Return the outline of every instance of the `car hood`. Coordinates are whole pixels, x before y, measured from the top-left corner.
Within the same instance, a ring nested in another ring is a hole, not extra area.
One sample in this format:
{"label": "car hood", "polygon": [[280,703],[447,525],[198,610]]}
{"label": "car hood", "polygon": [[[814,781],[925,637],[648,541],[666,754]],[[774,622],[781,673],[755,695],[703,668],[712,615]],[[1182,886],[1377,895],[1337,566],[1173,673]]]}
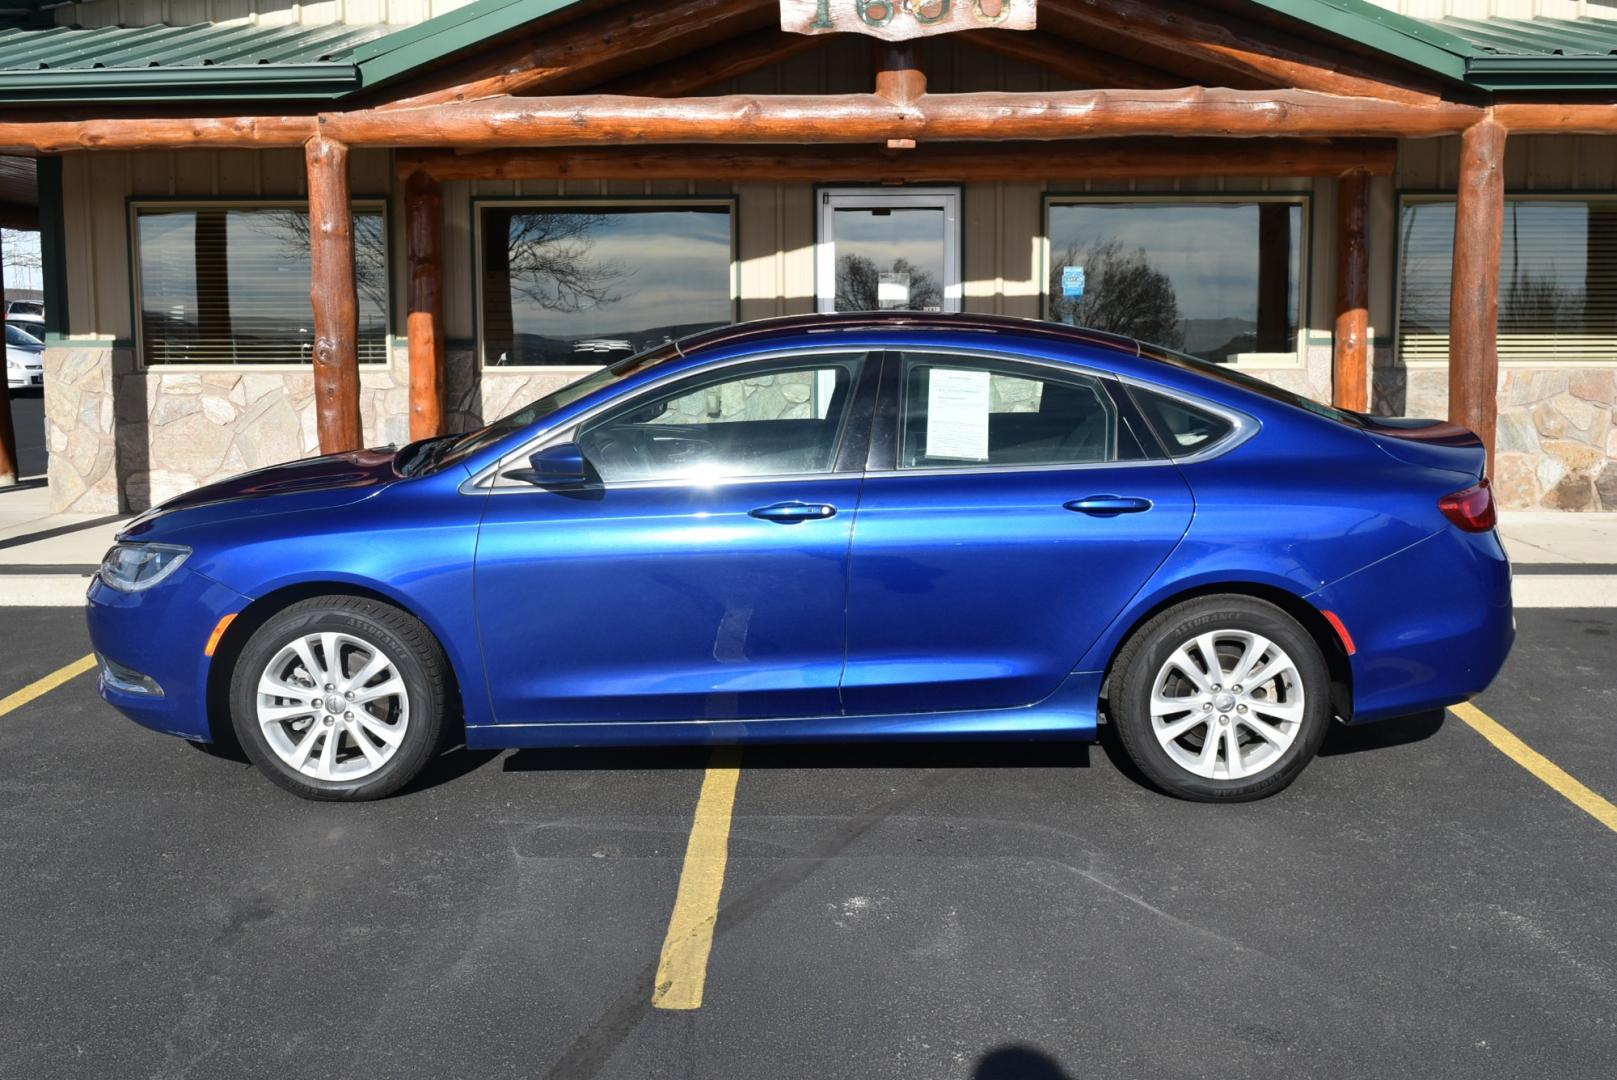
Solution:
{"label": "car hood", "polygon": [[235,513],[258,514],[327,508],[348,504],[367,497],[401,478],[394,465],[397,450],[388,448],[342,453],[277,465],[242,474],[185,493],[137,516],[119,535],[134,538],[151,532],[158,522],[182,511],[228,507]]}

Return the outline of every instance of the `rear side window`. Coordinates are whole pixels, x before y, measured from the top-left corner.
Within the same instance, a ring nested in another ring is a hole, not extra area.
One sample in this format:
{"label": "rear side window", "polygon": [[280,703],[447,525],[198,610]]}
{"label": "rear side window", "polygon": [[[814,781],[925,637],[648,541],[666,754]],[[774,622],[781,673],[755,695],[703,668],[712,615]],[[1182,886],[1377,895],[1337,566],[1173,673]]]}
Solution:
{"label": "rear side window", "polygon": [[1130,393],[1169,456],[1175,458],[1183,458],[1205,451],[1230,435],[1236,427],[1232,421],[1209,410],[1199,408],[1182,400],[1133,386]]}
{"label": "rear side window", "polygon": [[1119,410],[1103,381],[1093,376],[992,359],[904,353],[900,469],[1094,464],[1145,457],[1119,418]]}

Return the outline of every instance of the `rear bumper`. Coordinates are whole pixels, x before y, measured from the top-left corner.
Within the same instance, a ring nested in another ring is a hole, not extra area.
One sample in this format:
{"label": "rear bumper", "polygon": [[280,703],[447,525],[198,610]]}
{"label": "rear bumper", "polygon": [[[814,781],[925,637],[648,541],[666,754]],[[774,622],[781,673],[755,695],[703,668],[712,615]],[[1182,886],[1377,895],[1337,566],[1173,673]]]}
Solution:
{"label": "rear bumper", "polygon": [[[100,662],[99,692],[103,699],[135,722],[152,729],[198,741],[212,741],[207,704],[207,688],[211,659],[203,654],[208,638],[222,617],[245,608],[248,598],[182,566],[173,577],[146,591],[129,593],[113,589],[94,578],[87,595],[87,622],[92,644]],[[144,676],[156,690],[137,691],[134,676]]]}
{"label": "rear bumper", "polygon": [[1308,599],[1318,607],[1339,615],[1357,647],[1351,660],[1355,722],[1377,720],[1439,708],[1468,699],[1486,689],[1503,666],[1515,638],[1510,566],[1495,531],[1473,534],[1448,528],[1315,592]]}

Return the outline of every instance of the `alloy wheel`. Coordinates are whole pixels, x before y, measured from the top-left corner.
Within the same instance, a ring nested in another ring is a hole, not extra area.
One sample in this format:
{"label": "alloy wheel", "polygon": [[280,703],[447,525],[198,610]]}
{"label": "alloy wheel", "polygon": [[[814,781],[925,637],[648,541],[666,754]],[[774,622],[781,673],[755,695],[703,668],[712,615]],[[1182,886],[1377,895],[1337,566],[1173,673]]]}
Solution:
{"label": "alloy wheel", "polygon": [[395,662],[377,646],[353,634],[327,631],[296,637],[278,650],[259,677],[255,699],[257,721],[271,749],[284,763],[309,778],[326,781],[352,781],[370,776],[391,760],[404,739],[410,719],[408,691]]}
{"label": "alloy wheel", "polygon": [[1306,714],[1302,679],[1294,660],[1273,640],[1250,631],[1227,629],[1198,634],[1179,645],[1162,665],[1152,685],[1149,709],[1152,731],[1161,747],[1178,766],[1199,777],[1216,780],[1249,780],[1275,766],[1296,739]]}

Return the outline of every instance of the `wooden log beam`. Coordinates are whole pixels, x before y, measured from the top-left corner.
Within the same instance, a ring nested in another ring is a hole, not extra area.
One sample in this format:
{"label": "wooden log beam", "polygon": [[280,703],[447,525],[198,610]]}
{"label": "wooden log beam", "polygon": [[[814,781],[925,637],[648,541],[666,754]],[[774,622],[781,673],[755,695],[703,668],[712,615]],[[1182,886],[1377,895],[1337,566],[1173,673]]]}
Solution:
{"label": "wooden log beam", "polygon": [[783,33],[776,29],[766,29],[676,59],[657,67],[625,76],[604,85],[600,92],[651,97],[677,97],[695,93],[824,47],[842,35],[807,35]]}
{"label": "wooden log beam", "polygon": [[1219,21],[1206,7],[1170,0],[1041,0],[1038,15],[1040,27],[1088,43],[1098,40],[1144,47],[1241,80],[1333,94],[1379,98],[1411,104],[1434,103],[1442,99],[1435,90],[1411,84],[1394,68],[1348,58],[1345,54],[1322,47],[1310,48],[1306,40],[1254,23],[1231,24]]}
{"label": "wooden log beam", "polygon": [[1303,91],[1244,91],[1192,88],[1151,91],[1080,90],[1041,94],[992,92],[925,96],[910,105],[892,104],[873,94],[805,96],[729,96],[677,99],[587,96],[538,99],[503,98],[420,108],[321,114],[325,136],[355,146],[492,149],[521,145],[585,146],[621,143],[882,143],[889,139],[962,140],[1045,140],[1127,136],[1314,137],[1426,137],[1459,133],[1483,116],[1481,108],[1453,103],[1419,106],[1379,100],[1346,98]]}
{"label": "wooden log beam", "polygon": [[187,117],[130,117],[67,119],[44,118],[0,121],[0,147],[9,152],[48,154],[84,150],[120,151],[189,148],[228,149],[296,148],[318,133],[316,116],[264,116],[191,118]]}
{"label": "wooden log beam", "polygon": [[549,34],[500,47],[430,74],[430,83],[384,107],[405,108],[479,99],[508,94],[557,93],[590,87],[709,45],[778,24],[778,6],[769,0],[679,0],[663,4],[633,4],[573,23]]}
{"label": "wooden log beam", "polygon": [[443,204],[440,183],[424,172],[411,173],[406,183],[405,198],[409,301],[407,326],[410,378],[410,431],[412,440],[431,437],[445,432],[445,348],[443,314],[443,263],[442,256]]}
{"label": "wooden log beam", "polygon": [[358,312],[353,225],[346,144],[326,138],[315,138],[306,145],[311,255],[311,296],[314,320],[313,368],[319,440],[322,452],[328,454],[361,449],[363,438],[359,405],[358,338]]}
{"label": "wooden log beam", "polygon": [[521,149],[465,154],[442,150],[399,154],[398,167],[405,176],[420,170],[442,180],[585,180],[908,181],[1001,181],[1027,178],[1030,161],[1037,161],[1039,177],[1050,180],[1113,180],[1221,176],[1225,177],[1334,176],[1353,170],[1389,176],[1396,166],[1396,143],[1387,140],[1349,139],[1328,141],[1273,139],[1239,141],[1189,138],[1169,141],[1128,139],[1090,140],[1074,143],[1000,143],[993,146],[930,144],[896,156],[860,147],[803,147],[695,148],[677,146],[611,147],[579,150]]}
{"label": "wooden log beam", "polygon": [[1158,89],[1186,85],[1195,81],[1182,75],[1173,75],[1137,61],[1089,48],[1076,42],[1045,34],[1020,32],[1014,33],[989,29],[962,32],[956,36],[959,41],[1014,60],[1032,64],[1075,84],[1103,88],[1134,89]]}
{"label": "wooden log beam", "polygon": [[1336,407],[1359,412],[1369,411],[1369,354],[1368,331],[1369,258],[1368,254],[1369,176],[1365,171],[1355,170],[1340,176],[1337,185],[1337,261],[1335,326],[1333,344],[1333,400]]}
{"label": "wooden log beam", "polygon": [[1556,103],[1505,102],[1493,106],[1493,119],[1510,134],[1578,134],[1601,135],[1617,134],[1617,101],[1587,101]]}
{"label": "wooden log beam", "polygon": [[1497,422],[1497,339],[1498,293],[1504,211],[1503,162],[1507,129],[1490,118],[1471,126],[1462,134],[1451,284],[1449,362],[1449,419],[1475,432],[1487,446],[1487,475],[1492,476]]}

